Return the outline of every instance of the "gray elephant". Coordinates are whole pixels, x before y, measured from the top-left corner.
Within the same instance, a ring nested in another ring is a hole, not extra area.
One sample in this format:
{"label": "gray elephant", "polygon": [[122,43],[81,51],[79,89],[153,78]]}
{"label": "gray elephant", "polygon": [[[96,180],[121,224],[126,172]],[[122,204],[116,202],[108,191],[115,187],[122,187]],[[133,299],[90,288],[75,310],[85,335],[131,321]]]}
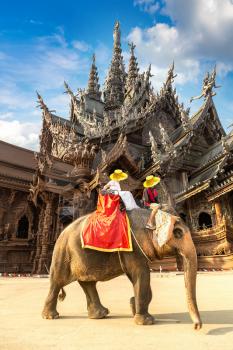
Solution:
{"label": "gray elephant", "polygon": [[183,258],[185,285],[189,312],[195,329],[200,329],[202,325],[196,301],[196,285],[197,259],[195,247],[192,240],[190,232],[186,225],[181,221],[175,224],[173,232],[167,239],[166,245],[161,249],[150,231],[145,228],[148,218],[148,210],[144,209],[135,209],[127,213],[129,218],[133,234],[132,238],[133,248],[133,252],[114,252],[108,253],[82,248],[80,236],[89,214],[76,220],[63,231],[55,244],[50,271],[50,289],[44,307],[42,314],[43,318],[51,319],[58,318],[59,315],[56,309],[58,296],[62,301],[65,296],[63,287],[75,281],[79,283],[86,295],[87,303],[88,317],[97,319],[106,317],[109,312],[101,303],[99,297],[96,287],[97,281],[106,281],[119,276],[125,273],[133,285],[134,291],[134,297],[131,298],[130,303],[136,325],[150,325],[154,323],[153,316],[149,314],[148,309],[149,304],[152,298],[152,293],[150,285],[150,270],[148,260],[160,259],[164,256],[165,247],[169,249],[176,249]]}

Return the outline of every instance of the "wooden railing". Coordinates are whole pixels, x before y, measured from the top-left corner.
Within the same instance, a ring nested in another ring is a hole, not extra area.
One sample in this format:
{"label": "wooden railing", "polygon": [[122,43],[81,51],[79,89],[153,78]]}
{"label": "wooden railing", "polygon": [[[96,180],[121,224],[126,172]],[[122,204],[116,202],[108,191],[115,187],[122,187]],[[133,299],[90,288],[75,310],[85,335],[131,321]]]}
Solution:
{"label": "wooden railing", "polygon": [[225,221],[222,222],[222,223],[207,229],[193,231],[192,233],[192,237],[195,243],[196,242],[212,241],[221,240],[225,238],[226,238],[227,232],[227,226]]}

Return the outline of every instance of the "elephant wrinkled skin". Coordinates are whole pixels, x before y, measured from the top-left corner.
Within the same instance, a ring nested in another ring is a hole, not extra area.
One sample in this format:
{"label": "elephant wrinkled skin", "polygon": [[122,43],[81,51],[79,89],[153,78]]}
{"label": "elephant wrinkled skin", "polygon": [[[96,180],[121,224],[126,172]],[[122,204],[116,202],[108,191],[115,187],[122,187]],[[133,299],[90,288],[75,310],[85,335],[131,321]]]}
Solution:
{"label": "elephant wrinkled skin", "polygon": [[[65,295],[63,287],[74,281],[78,282],[86,294],[88,314],[89,318],[105,318],[110,311],[101,304],[96,287],[97,281],[106,281],[121,275],[125,272],[127,276],[133,285],[134,291],[134,297],[130,298],[130,303],[135,323],[141,325],[150,325],[154,323],[153,317],[149,314],[148,309],[149,304],[152,298],[152,293],[150,285],[150,269],[146,258],[132,236],[133,252],[109,253],[86,249],[82,249],[80,235],[83,228],[86,216],[78,219],[68,226],[60,235],[55,245],[52,260],[50,272],[50,288],[42,314],[44,318],[51,319],[58,318],[59,315],[56,309],[57,303],[57,299],[64,299]],[[189,312],[195,329],[199,329],[202,325],[196,301],[196,283],[197,261],[196,251],[189,230],[186,225],[182,222],[176,224],[173,232],[166,245],[170,249],[176,249],[183,256],[185,285]],[[151,233],[145,227],[148,217],[148,210],[142,209],[135,209],[127,213],[132,226],[131,227],[138,242],[142,249],[150,260],[162,258],[164,249],[161,249],[152,237]]]}

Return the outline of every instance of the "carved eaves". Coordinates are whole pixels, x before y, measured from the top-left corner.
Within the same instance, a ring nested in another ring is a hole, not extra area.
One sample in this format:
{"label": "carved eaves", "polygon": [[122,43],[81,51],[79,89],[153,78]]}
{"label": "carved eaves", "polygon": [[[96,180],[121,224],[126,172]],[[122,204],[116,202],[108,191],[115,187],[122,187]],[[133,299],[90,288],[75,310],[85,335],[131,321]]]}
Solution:
{"label": "carved eaves", "polygon": [[139,171],[138,165],[136,163],[130,153],[128,148],[127,137],[122,134],[121,134],[118,139],[116,143],[113,147],[107,154],[102,161],[98,167],[102,173],[106,171],[113,166],[111,165],[114,164],[119,163],[121,164],[125,167],[125,171],[126,170],[133,174]]}

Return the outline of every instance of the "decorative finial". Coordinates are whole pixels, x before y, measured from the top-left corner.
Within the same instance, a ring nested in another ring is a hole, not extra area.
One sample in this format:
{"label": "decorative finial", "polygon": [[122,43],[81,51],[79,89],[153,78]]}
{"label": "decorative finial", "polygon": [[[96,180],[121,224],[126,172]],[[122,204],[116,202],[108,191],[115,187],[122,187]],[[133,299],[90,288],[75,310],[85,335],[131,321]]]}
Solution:
{"label": "decorative finial", "polygon": [[204,97],[205,100],[208,96],[212,96],[211,97],[216,95],[216,92],[212,90],[214,89],[212,88],[220,88],[221,86],[222,85],[217,86],[215,81],[216,79],[216,64],[211,74],[208,71],[206,74],[203,80],[202,87],[202,91],[200,95],[195,97],[192,97],[190,100],[191,103],[194,100],[200,99],[200,98]]}
{"label": "decorative finial", "polygon": [[131,55],[134,55],[134,49],[136,48],[136,44],[135,46],[133,42],[130,43],[129,41],[128,46],[130,47],[130,51]]}
{"label": "decorative finial", "polygon": [[138,78],[138,70],[139,72],[136,56],[135,58],[134,50],[136,46],[131,42],[132,43],[128,43],[128,44],[130,48],[130,58],[129,62],[128,75],[126,81],[126,93],[132,89],[133,88],[137,78]]}
{"label": "decorative finial", "polygon": [[158,150],[158,146],[151,131],[149,131],[149,136],[151,147],[152,158],[154,163],[157,163],[161,158],[161,153],[159,149]]}
{"label": "decorative finial", "polygon": [[174,153],[174,146],[169,137],[166,130],[165,129],[162,124],[163,123],[159,123],[160,134],[161,136],[161,140],[163,147],[164,151],[169,154],[172,153]]}
{"label": "decorative finial", "polygon": [[96,60],[95,54],[93,54],[92,59],[92,63],[90,71],[88,85],[87,90],[87,94],[91,97],[97,100],[100,100],[101,97],[100,86],[98,82],[99,81],[97,68],[95,64],[95,60]]}
{"label": "decorative finial", "polygon": [[174,74],[174,61],[173,61],[171,66],[170,67],[168,71],[167,78],[165,84],[165,86],[166,88],[171,87],[171,86],[174,81],[174,79],[177,75],[178,74]]}
{"label": "decorative finial", "polygon": [[113,33],[114,41],[114,47],[117,48],[115,47],[120,47],[121,43],[120,42],[120,35],[121,37],[120,29],[120,25],[119,21],[116,21],[114,28],[114,35]]}
{"label": "decorative finial", "polygon": [[113,54],[111,63],[105,83],[104,97],[105,103],[105,109],[108,110],[117,108],[123,103],[125,90],[125,80],[126,76],[124,66],[122,54],[121,44],[120,25],[118,21],[115,24],[113,38],[114,36]]}

